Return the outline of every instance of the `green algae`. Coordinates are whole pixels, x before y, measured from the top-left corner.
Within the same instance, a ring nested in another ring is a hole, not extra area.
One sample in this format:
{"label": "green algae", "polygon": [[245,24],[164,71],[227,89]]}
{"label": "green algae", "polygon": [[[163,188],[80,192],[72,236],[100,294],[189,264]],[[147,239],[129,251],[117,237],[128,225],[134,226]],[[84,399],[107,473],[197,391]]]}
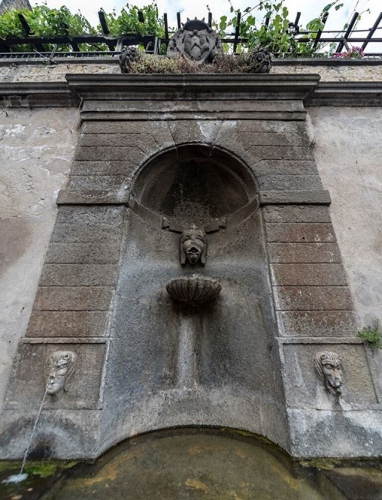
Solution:
{"label": "green algae", "polygon": [[[31,461],[26,463],[24,471],[29,475],[37,475],[43,478],[51,476],[55,474],[59,471],[64,469],[68,469],[72,467],[78,463],[74,461],[69,462],[57,461]],[[15,471],[19,471],[21,467],[21,462],[17,461],[0,461],[0,473],[2,474],[8,472],[13,474]]]}

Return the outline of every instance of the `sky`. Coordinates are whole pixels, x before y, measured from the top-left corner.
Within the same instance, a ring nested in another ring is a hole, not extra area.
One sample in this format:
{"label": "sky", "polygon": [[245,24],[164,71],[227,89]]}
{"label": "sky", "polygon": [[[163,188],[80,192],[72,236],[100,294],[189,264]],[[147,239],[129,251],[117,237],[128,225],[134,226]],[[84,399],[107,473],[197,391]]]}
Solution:
{"label": "sky", "polygon": [[[157,0],[160,14],[167,13],[170,27],[176,26],[176,13],[181,12],[182,23],[188,18],[207,18],[208,14],[207,4],[216,21],[223,15],[228,15],[230,6],[228,0],[184,0]],[[382,9],[382,0],[342,0],[345,6],[337,11],[331,9],[325,30],[335,30],[342,29],[345,23],[349,21],[354,11],[362,13],[356,29],[370,29],[373,25]],[[74,13],[79,9],[92,24],[98,24],[97,12],[101,7],[106,11],[112,11],[114,7],[118,11],[125,6],[127,2],[123,0],[47,0],[47,5],[52,8],[65,5]],[[294,20],[297,12],[301,11],[300,25],[305,26],[307,22],[318,16],[324,6],[331,2],[328,0],[286,0],[285,5],[289,10],[291,19]],[[236,10],[255,5],[259,0],[231,0]],[[367,52],[382,52],[382,44],[368,44]],[[131,4],[141,6],[149,4],[151,0],[131,0]],[[382,38],[382,29],[376,32],[374,36]],[[259,21],[264,16],[260,13]],[[371,13],[365,12],[368,8]],[[382,28],[382,21],[379,26]],[[36,3],[41,4],[38,0]]]}

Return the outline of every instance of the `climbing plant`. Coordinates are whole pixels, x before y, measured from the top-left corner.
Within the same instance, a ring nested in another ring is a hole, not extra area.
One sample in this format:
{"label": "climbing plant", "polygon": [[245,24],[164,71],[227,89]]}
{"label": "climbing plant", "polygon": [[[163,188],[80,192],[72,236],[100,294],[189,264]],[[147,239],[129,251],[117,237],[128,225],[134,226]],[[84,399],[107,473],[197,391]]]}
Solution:
{"label": "climbing plant", "polygon": [[[127,4],[125,8],[123,8],[119,14],[114,10],[110,13],[104,12],[108,27],[111,35],[116,36],[128,33],[133,33],[142,35],[151,34],[160,37],[164,37],[164,20],[159,15],[157,4],[154,2],[143,7],[138,7],[134,5]],[[101,26],[98,24],[97,30],[101,32]]]}
{"label": "climbing plant", "polygon": [[[298,54],[310,56],[319,51],[323,45],[320,44],[315,46],[314,44],[317,33],[313,33],[307,35],[308,41],[303,43],[299,43],[295,40],[295,36],[300,30],[300,26],[295,26],[288,9],[285,5],[285,0],[261,0],[253,7],[247,7],[241,12],[233,6],[231,0],[229,0],[231,17],[226,16],[222,16],[219,21],[215,24],[215,28],[219,31],[220,35],[224,35],[229,30],[236,29],[238,15],[239,11],[241,15],[240,28],[240,36],[244,38],[248,38],[247,46],[250,48],[259,45],[266,47],[272,52],[276,53],[280,56],[294,56]],[[339,10],[344,4],[339,0],[335,0],[325,6],[319,16],[308,22],[305,28],[306,31],[318,32],[324,28],[324,16],[328,14],[331,9]],[[260,22],[254,15],[259,12],[261,19]],[[239,45],[238,50],[242,50],[243,46]],[[225,50],[229,50],[228,46]]]}
{"label": "climbing plant", "polygon": [[[27,9],[11,10],[0,16],[0,38],[13,37],[25,37],[29,34],[38,37],[46,38],[64,36],[72,37],[85,34],[95,34],[98,32],[81,13],[72,14],[68,8],[63,6],[58,9],[50,9],[45,3],[39,6],[35,6],[32,10]],[[25,44],[14,47],[18,51],[27,51],[34,50],[32,46]],[[31,31],[27,31],[20,19],[19,13],[23,16]],[[69,45],[64,44],[59,46],[57,50],[69,50]],[[51,44],[46,44],[44,48],[47,50],[52,50]],[[81,47],[82,50],[87,50],[87,47]]]}
{"label": "climbing plant", "polygon": [[[241,43],[237,47],[238,52],[260,45],[266,47],[280,57],[294,56],[298,54],[303,56],[324,55],[319,53],[322,49],[322,44],[314,42],[318,32],[324,27],[324,17],[331,9],[337,10],[345,5],[339,0],[333,0],[327,4],[319,15],[307,23],[305,30],[310,32],[305,43],[299,43],[294,36],[300,31],[300,26],[295,26],[284,0],[259,0],[257,4],[252,7],[247,7],[240,12],[241,18],[239,33],[240,37],[248,40],[245,44]],[[58,9],[51,9],[44,3],[29,10],[11,10],[0,16],[0,40],[9,37],[24,37],[28,34],[20,18],[19,13],[23,15],[29,26],[30,30],[29,34],[43,38],[62,36],[70,38],[81,35],[102,33],[101,25],[93,27],[80,11],[74,14],[65,6]],[[155,0],[142,8],[128,3],[121,11],[103,12],[111,36],[117,36],[130,33],[144,35],[149,34],[164,38],[164,17],[159,15],[158,8]],[[222,38],[231,34],[236,28],[239,10],[234,7],[232,0],[228,0],[230,4],[230,15],[221,16],[213,25]],[[84,51],[89,50],[108,50],[107,44],[82,43],[79,48]],[[12,47],[12,50],[34,50],[33,46],[27,45]],[[56,50],[71,50],[70,45],[60,44]],[[48,51],[52,49],[51,45],[45,43],[44,48]],[[229,52],[229,45],[225,44],[224,49]]]}

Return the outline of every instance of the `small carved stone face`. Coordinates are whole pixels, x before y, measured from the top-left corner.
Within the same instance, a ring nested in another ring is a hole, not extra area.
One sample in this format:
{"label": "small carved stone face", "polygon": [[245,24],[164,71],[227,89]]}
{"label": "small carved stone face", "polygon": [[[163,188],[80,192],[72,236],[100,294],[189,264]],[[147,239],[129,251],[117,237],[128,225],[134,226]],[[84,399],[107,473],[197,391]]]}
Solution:
{"label": "small carved stone face", "polygon": [[207,239],[206,233],[202,229],[198,229],[194,224],[191,227],[183,231],[181,237],[181,264],[184,265],[187,259],[190,264],[194,265],[200,260],[201,264],[204,265],[206,261]]}
{"label": "small carved stone face", "polygon": [[74,365],[76,357],[76,353],[69,351],[55,351],[49,355],[46,361],[46,390],[47,394],[54,396],[60,393],[62,390],[67,391],[67,384],[74,370]]}
{"label": "small carved stone face", "polygon": [[316,356],[315,361],[315,366],[319,376],[321,380],[324,384],[327,391],[336,396],[340,396],[342,393],[342,370],[341,359],[336,353],[332,352],[321,352]]}

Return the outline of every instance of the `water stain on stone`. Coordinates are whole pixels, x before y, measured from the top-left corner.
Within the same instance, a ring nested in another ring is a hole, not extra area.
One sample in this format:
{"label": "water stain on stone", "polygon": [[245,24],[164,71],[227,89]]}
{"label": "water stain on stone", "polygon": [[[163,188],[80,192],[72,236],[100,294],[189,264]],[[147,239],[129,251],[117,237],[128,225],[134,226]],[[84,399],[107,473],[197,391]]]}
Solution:
{"label": "water stain on stone", "polygon": [[30,225],[27,220],[20,218],[11,218],[7,219],[0,219],[0,276],[6,272],[10,268],[21,258],[28,249],[32,241],[32,231]]}
{"label": "water stain on stone", "polygon": [[207,492],[209,488],[208,487],[207,485],[200,481],[190,478],[189,478],[185,481],[185,485],[188,487],[203,491],[203,492]]}

